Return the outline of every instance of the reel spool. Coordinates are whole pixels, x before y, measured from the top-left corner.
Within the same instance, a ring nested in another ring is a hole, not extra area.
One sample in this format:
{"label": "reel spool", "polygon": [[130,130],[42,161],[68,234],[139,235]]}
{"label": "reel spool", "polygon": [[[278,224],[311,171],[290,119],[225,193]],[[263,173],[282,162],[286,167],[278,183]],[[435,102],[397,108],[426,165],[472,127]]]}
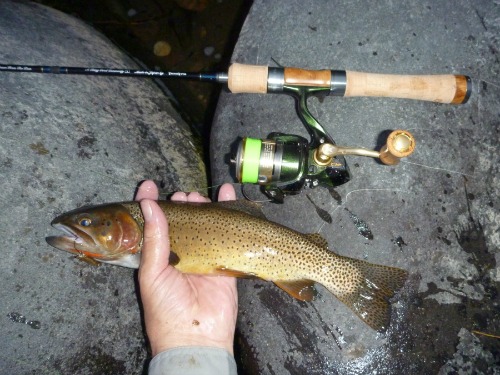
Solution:
{"label": "reel spool", "polygon": [[306,139],[298,136],[286,136],[293,139],[283,139],[283,137],[279,137],[267,139],[243,138],[238,147],[236,158],[236,177],[239,182],[263,185],[281,182],[282,183],[292,182],[300,179],[303,173],[305,158],[307,154],[308,143]]}

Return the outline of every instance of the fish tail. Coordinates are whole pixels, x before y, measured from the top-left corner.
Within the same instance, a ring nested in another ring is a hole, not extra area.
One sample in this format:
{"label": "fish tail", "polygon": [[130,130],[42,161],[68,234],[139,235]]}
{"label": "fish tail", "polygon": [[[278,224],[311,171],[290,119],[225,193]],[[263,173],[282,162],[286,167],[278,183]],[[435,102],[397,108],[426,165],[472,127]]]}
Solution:
{"label": "fish tail", "polygon": [[[385,331],[388,327],[390,323],[390,305],[389,300],[404,284],[408,276],[407,271],[398,268],[370,263],[360,260],[344,257],[335,256],[335,275],[325,285],[340,300],[356,313],[360,318],[372,328],[381,332]],[[342,265],[339,268],[339,261]]]}

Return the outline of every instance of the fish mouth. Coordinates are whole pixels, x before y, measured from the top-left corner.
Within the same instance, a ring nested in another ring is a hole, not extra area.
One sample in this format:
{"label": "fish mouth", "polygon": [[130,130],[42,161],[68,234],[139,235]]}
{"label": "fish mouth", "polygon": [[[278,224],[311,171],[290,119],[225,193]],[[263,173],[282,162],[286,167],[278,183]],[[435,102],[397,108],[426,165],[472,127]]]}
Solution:
{"label": "fish mouth", "polygon": [[63,250],[78,255],[87,255],[88,253],[92,253],[96,246],[95,242],[91,236],[84,232],[76,228],[72,228],[60,223],[52,223],[52,226],[56,229],[61,231],[66,235],[58,236],[52,236],[46,237],[46,242],[50,245],[58,249]]}

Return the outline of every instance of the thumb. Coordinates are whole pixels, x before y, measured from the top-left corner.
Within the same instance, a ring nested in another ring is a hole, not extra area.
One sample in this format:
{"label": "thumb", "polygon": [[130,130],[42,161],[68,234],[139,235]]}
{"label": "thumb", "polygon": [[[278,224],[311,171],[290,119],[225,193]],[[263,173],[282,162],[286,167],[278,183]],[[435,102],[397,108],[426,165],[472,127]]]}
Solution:
{"label": "thumb", "polygon": [[140,270],[145,276],[150,275],[154,278],[163,270],[167,267],[170,253],[170,246],[168,226],[167,220],[163,212],[159,206],[155,201],[148,199],[143,199],[140,203],[144,218],[144,228],[143,243],[141,259]]}

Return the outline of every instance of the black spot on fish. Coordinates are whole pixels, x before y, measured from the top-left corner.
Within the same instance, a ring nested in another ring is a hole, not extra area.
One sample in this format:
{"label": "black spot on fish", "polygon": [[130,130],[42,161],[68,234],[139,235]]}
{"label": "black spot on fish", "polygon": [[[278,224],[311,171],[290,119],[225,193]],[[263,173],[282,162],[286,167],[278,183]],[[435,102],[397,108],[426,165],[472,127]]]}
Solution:
{"label": "black spot on fish", "polygon": [[373,234],[365,221],[361,219],[346,208],[344,209],[349,213],[352,221],[356,227],[358,231],[358,233],[364,237],[369,240],[373,240],[374,238]]}
{"label": "black spot on fish", "polygon": [[330,214],[325,210],[321,208],[317,205],[314,202],[307,193],[306,196],[311,203],[312,203],[315,208],[317,213],[322,220],[330,224],[334,221],[333,220]]}
{"label": "black spot on fish", "polygon": [[169,264],[173,266],[175,266],[180,262],[180,258],[178,256],[175,252],[171,250],[170,252],[169,259]]}

